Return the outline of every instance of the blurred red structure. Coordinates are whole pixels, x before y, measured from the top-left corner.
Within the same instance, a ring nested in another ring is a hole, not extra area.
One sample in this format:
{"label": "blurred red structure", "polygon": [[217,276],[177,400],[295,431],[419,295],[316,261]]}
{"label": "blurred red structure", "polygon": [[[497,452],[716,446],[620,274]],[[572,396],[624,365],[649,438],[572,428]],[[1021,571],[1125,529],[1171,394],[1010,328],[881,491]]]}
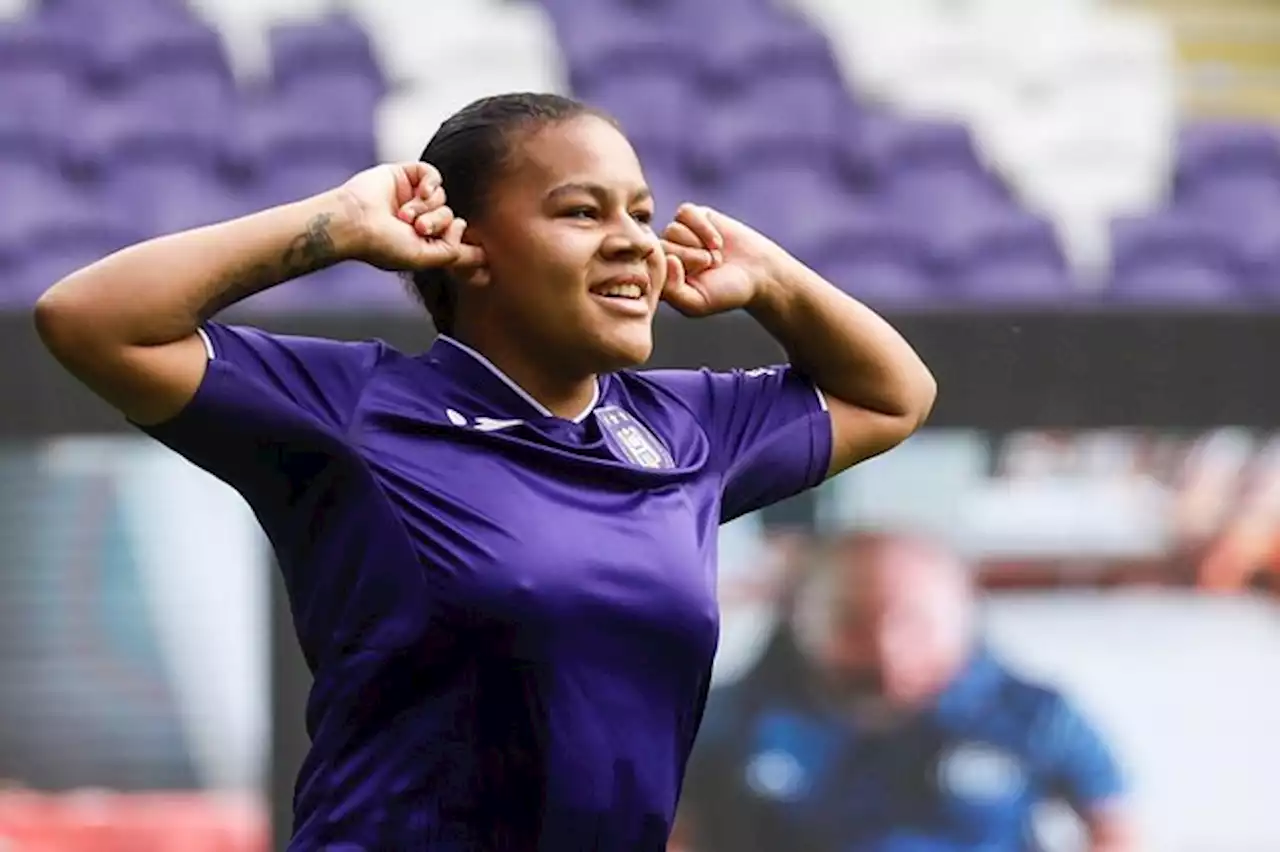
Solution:
{"label": "blurred red structure", "polygon": [[0,793],[0,852],[267,852],[270,846],[268,820],[263,802],[246,796],[174,793],[130,794],[96,791],[48,794],[19,790]]}

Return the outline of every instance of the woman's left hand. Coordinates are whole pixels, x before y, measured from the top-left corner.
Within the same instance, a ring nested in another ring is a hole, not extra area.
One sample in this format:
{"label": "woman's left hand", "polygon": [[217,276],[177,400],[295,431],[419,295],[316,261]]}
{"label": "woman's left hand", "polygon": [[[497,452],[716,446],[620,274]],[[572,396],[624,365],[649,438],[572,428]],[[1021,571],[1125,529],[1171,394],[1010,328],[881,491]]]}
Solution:
{"label": "woman's left hand", "polygon": [[662,231],[662,246],[667,255],[667,280],[661,297],[682,314],[692,317],[704,317],[749,306],[778,275],[775,271],[788,256],[784,250],[766,237],[737,220],[704,206],[685,204],[678,209],[675,219]]}

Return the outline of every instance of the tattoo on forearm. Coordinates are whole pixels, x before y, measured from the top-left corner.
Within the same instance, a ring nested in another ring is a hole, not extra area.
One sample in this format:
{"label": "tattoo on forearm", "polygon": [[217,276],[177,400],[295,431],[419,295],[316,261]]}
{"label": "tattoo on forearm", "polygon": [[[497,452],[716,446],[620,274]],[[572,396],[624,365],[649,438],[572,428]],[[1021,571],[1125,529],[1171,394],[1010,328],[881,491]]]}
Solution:
{"label": "tattoo on forearm", "polygon": [[336,250],[328,229],[332,219],[331,214],[323,213],[316,216],[308,223],[306,231],[294,239],[284,253],[281,260],[284,274],[291,278],[308,273],[332,263],[336,257]]}
{"label": "tattoo on forearm", "polygon": [[278,264],[260,263],[230,277],[209,296],[199,313],[202,320],[208,319],[228,307],[276,284],[320,269],[332,264],[337,258],[335,244],[329,232],[332,214],[323,213],[315,216],[308,222],[306,231],[293,239],[283,253]]}

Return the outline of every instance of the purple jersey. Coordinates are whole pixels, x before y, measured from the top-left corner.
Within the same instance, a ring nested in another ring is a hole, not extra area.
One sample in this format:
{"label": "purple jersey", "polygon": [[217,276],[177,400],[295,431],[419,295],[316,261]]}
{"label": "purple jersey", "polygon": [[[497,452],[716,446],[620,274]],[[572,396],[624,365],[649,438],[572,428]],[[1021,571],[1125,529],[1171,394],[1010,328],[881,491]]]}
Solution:
{"label": "purple jersey", "polygon": [[573,420],[553,416],[477,353],[445,337],[415,358],[383,345],[288,337],[212,323],[204,331],[212,360],[194,400],[172,420],[147,431],[238,490],[251,506],[277,551],[303,653],[315,677],[306,717],[312,745],[297,782],[293,850],[592,850],[661,852],[668,835],[686,764],[703,709],[718,629],[714,564],[718,524],[821,482],[829,462],[832,432],[820,396],[806,379],[785,367],[734,372],[686,371],[622,372],[600,378],[593,405]]}

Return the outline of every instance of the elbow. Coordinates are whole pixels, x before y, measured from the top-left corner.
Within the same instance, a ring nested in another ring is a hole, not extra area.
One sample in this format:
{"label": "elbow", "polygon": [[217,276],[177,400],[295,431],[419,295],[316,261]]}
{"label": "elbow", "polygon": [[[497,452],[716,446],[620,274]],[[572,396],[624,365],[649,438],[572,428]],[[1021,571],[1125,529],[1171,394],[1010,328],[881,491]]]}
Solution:
{"label": "elbow", "polygon": [[926,423],[933,410],[937,397],[938,387],[936,379],[924,363],[920,361],[917,374],[911,383],[910,401],[908,405],[908,418],[912,425],[911,432],[915,432]]}
{"label": "elbow", "polygon": [[88,317],[85,309],[68,289],[65,280],[56,284],[38,298],[33,311],[33,321],[35,329],[45,348],[61,362],[68,363],[74,352],[86,350],[92,337],[93,324]]}

